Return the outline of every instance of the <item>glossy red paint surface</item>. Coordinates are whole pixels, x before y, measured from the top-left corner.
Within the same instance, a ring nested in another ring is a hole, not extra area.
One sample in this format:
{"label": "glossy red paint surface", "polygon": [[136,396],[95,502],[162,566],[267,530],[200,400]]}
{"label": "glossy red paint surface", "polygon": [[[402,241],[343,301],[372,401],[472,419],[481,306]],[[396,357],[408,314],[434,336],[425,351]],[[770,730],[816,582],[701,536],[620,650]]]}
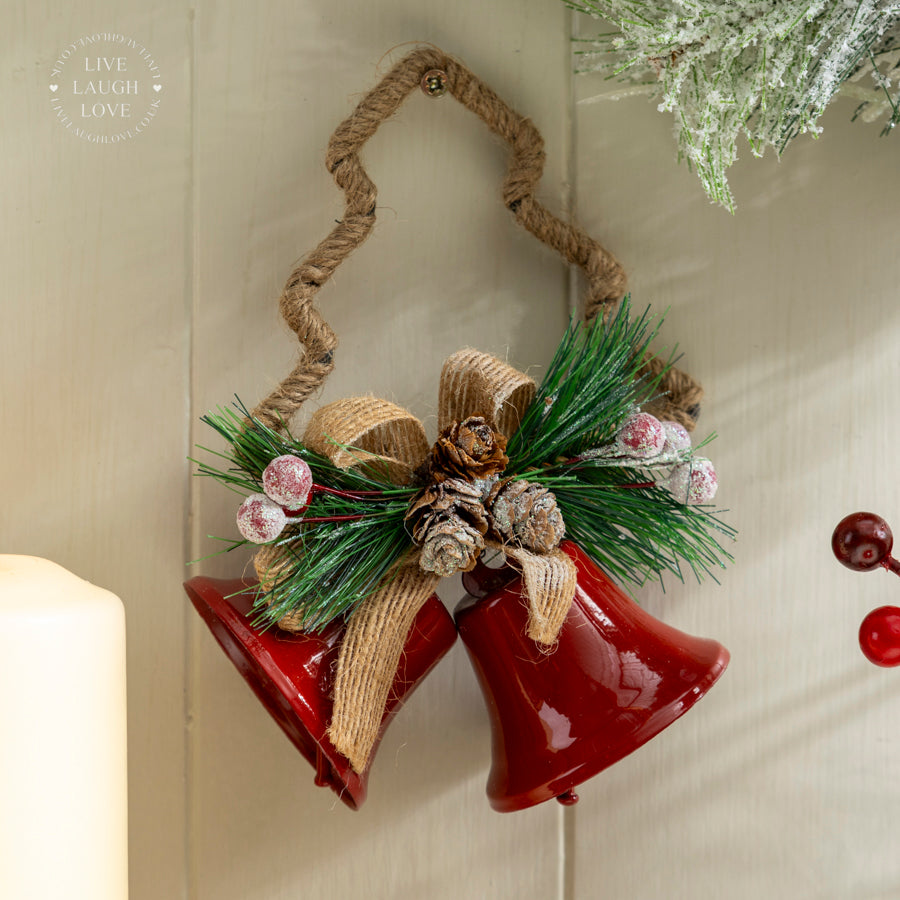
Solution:
{"label": "glossy red paint surface", "polygon": [[[343,621],[336,621],[318,635],[296,634],[273,627],[263,631],[252,626],[248,617],[252,606],[255,585],[239,580],[224,580],[196,577],[184,584],[189,597],[220,645],[266,708],[301,753],[316,769],[315,784],[330,787],[349,808],[358,809],[366,798],[368,776],[377,741],[368,767],[361,775],[355,772],[346,758],[336,750],[326,733],[333,709],[334,672],[345,627]],[[407,697],[452,646],[457,636],[453,621],[438,598],[433,595],[420,610],[407,639],[382,721],[379,739]]]}
{"label": "glossy red paint surface", "polygon": [[460,603],[455,612],[457,626],[477,674],[491,718],[493,762],[486,789],[492,808],[502,812],[517,811],[554,798],[568,804],[578,799],[573,788],[637,749],[689,710],[722,674],[730,658],[727,650],[716,641],[690,636],[660,622],[627,597],[575,544],[565,541],[561,548],[574,560],[578,573],[577,593],[554,650],[545,654],[525,633],[527,614],[519,577],[498,588],[498,570],[477,569],[465,579],[466,589],[478,588],[483,578],[493,585],[482,599],[471,596]]}
{"label": "glossy red paint surface", "polygon": [[878,666],[887,667],[900,666],[900,608],[892,606],[884,606],[871,611],[864,619],[860,626],[859,635],[860,648],[868,660]]}

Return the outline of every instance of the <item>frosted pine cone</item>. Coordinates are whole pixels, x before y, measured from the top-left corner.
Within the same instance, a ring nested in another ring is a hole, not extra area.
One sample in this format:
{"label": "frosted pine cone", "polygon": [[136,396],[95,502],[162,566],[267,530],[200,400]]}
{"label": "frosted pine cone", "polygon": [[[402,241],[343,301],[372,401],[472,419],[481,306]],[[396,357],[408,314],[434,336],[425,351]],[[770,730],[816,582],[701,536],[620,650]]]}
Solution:
{"label": "frosted pine cone", "polygon": [[418,545],[423,545],[434,522],[454,515],[470,525],[482,536],[487,533],[489,525],[486,511],[482,503],[481,492],[478,486],[461,479],[449,478],[442,482],[430,485],[419,492],[413,500],[406,515],[405,520],[413,540]]}
{"label": "frosted pine cone", "polygon": [[484,548],[484,538],[489,526],[486,510],[482,504],[480,487],[464,480],[449,477],[445,481],[427,486],[414,498],[406,515],[406,521],[414,542],[422,548],[420,567],[445,577],[457,571],[468,571],[473,568],[478,557]]}
{"label": "frosted pine cone", "polygon": [[442,431],[432,450],[428,463],[432,481],[442,481],[449,478],[461,478],[469,480],[484,479],[502,472],[509,462],[505,452],[506,438],[494,429],[488,420],[481,416],[471,416],[459,422],[454,422]]}
{"label": "frosted pine cone", "polygon": [[549,553],[558,547],[565,534],[565,525],[554,494],[537,483],[518,480],[497,483],[487,502],[493,528],[501,540],[514,543],[537,553]]}
{"label": "frosted pine cone", "polygon": [[473,569],[485,545],[483,533],[457,515],[450,513],[432,519],[425,533],[419,563],[423,570],[433,572],[443,578],[460,571],[464,572]]}

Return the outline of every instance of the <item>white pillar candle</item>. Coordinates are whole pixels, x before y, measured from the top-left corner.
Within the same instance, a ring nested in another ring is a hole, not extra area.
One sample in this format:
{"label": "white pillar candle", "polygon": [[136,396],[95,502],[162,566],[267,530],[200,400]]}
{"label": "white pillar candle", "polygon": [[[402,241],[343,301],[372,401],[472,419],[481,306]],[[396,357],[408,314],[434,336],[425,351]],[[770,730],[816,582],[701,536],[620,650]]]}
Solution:
{"label": "white pillar candle", "polygon": [[127,811],[125,641],[124,611],[120,599],[46,560],[26,556],[0,555],[0,898],[11,900],[120,900],[127,898]]}

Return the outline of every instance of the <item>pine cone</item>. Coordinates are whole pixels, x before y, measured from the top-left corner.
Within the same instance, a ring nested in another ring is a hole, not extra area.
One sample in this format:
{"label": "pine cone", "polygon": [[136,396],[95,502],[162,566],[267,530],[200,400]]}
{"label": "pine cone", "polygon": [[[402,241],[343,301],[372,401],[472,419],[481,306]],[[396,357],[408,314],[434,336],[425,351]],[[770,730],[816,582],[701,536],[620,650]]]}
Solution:
{"label": "pine cone", "polygon": [[509,461],[505,454],[506,438],[494,429],[488,420],[481,416],[471,416],[460,422],[454,422],[442,431],[432,450],[429,465],[432,480],[437,482],[450,478],[461,478],[469,480],[484,479],[502,472]]}
{"label": "pine cone", "polygon": [[427,486],[414,498],[406,515],[406,520],[414,542],[423,548],[419,563],[423,569],[445,576],[472,568],[484,547],[484,538],[489,526],[486,510],[482,504],[480,487],[461,479],[449,478],[443,482]]}
{"label": "pine cone", "polygon": [[411,503],[405,519],[413,540],[418,546],[424,544],[433,523],[450,515],[455,515],[475,529],[480,536],[487,533],[489,525],[486,511],[482,503],[482,496],[478,486],[460,479],[449,478],[445,481],[427,486],[418,493]]}
{"label": "pine cone", "polygon": [[446,577],[458,571],[470,571],[474,566],[485,545],[483,534],[459,516],[451,513],[432,520],[425,536],[418,565],[424,570],[433,572],[442,577]]}
{"label": "pine cone", "polygon": [[558,547],[565,534],[565,525],[554,494],[539,484],[522,480],[499,482],[494,488],[486,504],[490,512],[493,529],[502,541],[511,542],[537,553],[549,553]]}

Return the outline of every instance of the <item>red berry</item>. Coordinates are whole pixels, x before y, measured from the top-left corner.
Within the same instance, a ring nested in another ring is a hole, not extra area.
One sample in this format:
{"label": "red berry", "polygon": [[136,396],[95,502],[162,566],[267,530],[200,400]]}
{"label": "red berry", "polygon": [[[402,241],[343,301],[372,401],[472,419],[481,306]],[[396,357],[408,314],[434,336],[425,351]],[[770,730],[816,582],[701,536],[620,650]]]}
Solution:
{"label": "red berry", "polygon": [[885,520],[876,514],[865,512],[857,512],[846,517],[837,525],[832,536],[832,547],[835,557],[845,566],[855,571],[867,571],[889,562],[893,541],[892,532]]}
{"label": "red berry", "polygon": [[871,611],[864,619],[859,629],[859,641],[861,650],[870,662],[883,667],[892,667],[900,665],[900,607],[884,606]]}
{"label": "red berry", "polygon": [[239,507],[236,518],[238,529],[244,538],[254,543],[266,543],[276,538],[284,529],[286,522],[286,516],[284,510],[276,503],[264,494],[250,494]]}
{"label": "red berry", "polygon": [[288,454],[273,459],[267,466],[262,475],[262,482],[265,493],[280,506],[292,511],[302,509],[307,503],[313,480],[309,465],[299,457]]}
{"label": "red berry", "polygon": [[704,457],[696,456],[673,468],[668,478],[660,484],[669,490],[677,501],[683,504],[694,505],[706,504],[712,501],[717,491],[718,481],[715,469],[711,461]]}
{"label": "red berry", "polygon": [[666,438],[662,453],[664,455],[675,455],[691,449],[692,443],[690,434],[684,426],[679,423],[672,421],[661,422]]}
{"label": "red berry", "polygon": [[666,433],[661,423],[651,414],[643,412],[637,412],[627,418],[617,433],[614,445],[618,453],[632,458],[647,459],[658,456],[662,451],[666,441]]}

